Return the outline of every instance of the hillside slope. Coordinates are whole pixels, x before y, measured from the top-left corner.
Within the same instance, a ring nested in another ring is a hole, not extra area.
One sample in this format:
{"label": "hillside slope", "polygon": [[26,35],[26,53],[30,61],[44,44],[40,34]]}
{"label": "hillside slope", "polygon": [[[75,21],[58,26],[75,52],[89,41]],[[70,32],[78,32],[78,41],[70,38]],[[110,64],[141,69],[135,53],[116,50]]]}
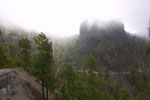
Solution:
{"label": "hillside slope", "polygon": [[131,66],[135,66],[138,68],[142,68],[144,64],[146,64],[148,56],[144,54],[146,49],[149,45],[149,43],[145,40],[136,36],[133,36],[124,30],[124,25],[122,22],[112,21],[111,22],[99,23],[90,24],[87,22],[82,23],[80,27],[80,32],[78,40],[74,44],[71,48],[71,46],[69,47],[67,52],[68,52],[70,56],[69,56],[71,60],[69,60],[75,62],[79,65],[77,66],[83,66],[85,63],[85,61],[90,54],[94,56],[96,58],[98,66],[102,68],[110,67],[109,68],[110,70],[117,71],[127,71]]}
{"label": "hillside slope", "polygon": [[[0,72],[0,80],[4,82],[5,81],[9,82],[7,84],[6,86],[6,84],[2,86],[1,85],[0,92],[0,98],[3,100],[8,99],[6,98],[10,98],[10,100],[42,100],[41,89],[40,85],[36,80],[34,77],[30,77],[27,72],[20,68],[16,68],[14,69],[1,69]],[[6,93],[5,90],[7,87],[8,89],[8,90]],[[7,76],[9,76],[9,80],[7,80]],[[7,74],[8,73],[10,74]],[[6,75],[3,75],[4,74]]]}

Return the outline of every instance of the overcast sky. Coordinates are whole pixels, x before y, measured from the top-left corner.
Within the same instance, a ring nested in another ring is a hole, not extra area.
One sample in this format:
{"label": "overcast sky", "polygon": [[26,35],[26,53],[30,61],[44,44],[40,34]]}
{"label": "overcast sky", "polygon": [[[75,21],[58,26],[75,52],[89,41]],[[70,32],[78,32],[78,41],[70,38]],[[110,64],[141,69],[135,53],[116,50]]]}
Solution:
{"label": "overcast sky", "polygon": [[48,34],[54,34],[58,36],[68,36],[74,34],[78,34],[79,32],[79,27],[81,23],[82,22],[87,19],[92,22],[94,20],[107,20],[114,19],[121,20],[125,25],[126,30],[134,33],[136,32],[142,34],[147,34],[147,30],[149,22],[150,14],[150,0],[0,0],[0,19],[1,23],[9,25],[16,25],[21,27],[25,29],[32,30],[40,31],[44,32]]}

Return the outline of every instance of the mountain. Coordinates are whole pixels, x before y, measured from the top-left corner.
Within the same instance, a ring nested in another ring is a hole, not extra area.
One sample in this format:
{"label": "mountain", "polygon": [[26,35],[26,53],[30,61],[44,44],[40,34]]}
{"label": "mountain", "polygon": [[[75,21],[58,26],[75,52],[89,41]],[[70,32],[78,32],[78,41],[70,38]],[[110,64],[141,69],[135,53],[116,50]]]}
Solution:
{"label": "mountain", "polygon": [[[146,40],[148,39],[141,38],[137,36],[132,35],[125,30],[124,25],[123,23],[119,21],[99,22],[95,22],[92,24],[87,21],[84,21],[80,26],[80,32],[79,36],[71,37],[73,38],[63,39],[58,39],[52,38],[53,43],[53,47],[55,56],[57,56],[58,62],[60,62],[64,60],[71,63],[75,66],[76,66],[80,67],[84,65],[86,60],[90,54],[94,56],[96,58],[98,66],[103,69],[108,68],[111,70],[116,71],[121,71],[125,70],[127,71],[131,66],[135,66],[135,67],[140,69],[144,67],[149,65],[148,60],[149,56],[145,54],[147,47],[149,47],[149,41]],[[34,51],[33,38],[34,37],[36,36],[36,32],[29,32],[19,28],[6,28],[1,25],[0,28],[0,41],[8,47],[12,58],[16,58],[17,55],[18,57],[17,50],[17,42],[19,38],[26,36],[28,36],[31,41],[32,46],[31,51]]]}
{"label": "mountain", "polygon": [[138,68],[142,68],[144,64],[146,66],[147,58],[149,56],[145,55],[145,51],[148,46],[149,46],[149,42],[140,37],[134,36],[129,33],[125,31],[124,25],[123,23],[118,21],[102,22],[96,22],[92,24],[91,24],[86,21],[82,23],[80,27],[80,32],[79,37],[76,41],[73,47],[68,48],[69,56],[71,60],[71,61],[76,62],[77,66],[81,66],[85,64],[85,61],[87,57],[91,54],[92,55],[96,58],[98,66],[102,68],[107,68],[107,67],[111,70],[116,71],[120,71],[127,70],[132,66],[134,66]]}

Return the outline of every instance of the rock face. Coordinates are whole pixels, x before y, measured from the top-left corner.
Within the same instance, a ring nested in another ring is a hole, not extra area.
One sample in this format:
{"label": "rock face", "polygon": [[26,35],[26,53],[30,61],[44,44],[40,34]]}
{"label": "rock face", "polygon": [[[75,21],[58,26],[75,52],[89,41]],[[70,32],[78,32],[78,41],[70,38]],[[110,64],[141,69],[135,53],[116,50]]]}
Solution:
{"label": "rock face", "polygon": [[13,94],[13,90],[11,84],[11,75],[10,70],[4,71],[3,69],[0,73],[0,99],[5,100],[6,98],[6,100],[10,98]]}
{"label": "rock face", "polygon": [[124,28],[124,24],[121,22],[116,21],[104,22],[99,23],[98,21],[96,24],[96,22],[90,25],[87,21],[86,21],[82,23],[80,27],[80,35],[79,37],[80,43],[84,43],[85,41],[87,42],[91,42],[93,40],[97,42],[101,42],[98,40],[106,40],[108,37],[108,39],[111,38],[118,37],[119,39],[120,40],[126,37],[125,31]]}
{"label": "rock face", "polygon": [[10,77],[10,72],[6,72],[4,73],[0,73],[0,86],[1,90],[3,87],[7,87],[8,83],[9,85]]}
{"label": "rock face", "polygon": [[138,37],[130,35],[129,33],[125,31],[124,25],[123,23],[118,21],[102,22],[96,22],[92,24],[87,21],[86,21],[81,24],[80,29],[79,39],[76,44],[74,48],[71,51],[70,49],[70,54],[73,60],[79,64],[76,66],[83,66],[85,65],[85,61],[90,54],[91,54],[96,58],[97,64],[100,68],[106,69],[106,67],[109,67],[110,70],[117,71],[126,71],[128,70],[130,66],[137,66],[138,68],[143,65],[144,62],[146,65],[146,61],[144,61],[146,58],[144,53],[147,47],[147,42],[144,40]]}
{"label": "rock face", "polygon": [[0,70],[0,100],[2,99],[3,100],[42,100],[41,89],[41,87],[37,80],[33,77],[30,77],[27,72],[22,69],[18,68],[16,69],[6,69]]}

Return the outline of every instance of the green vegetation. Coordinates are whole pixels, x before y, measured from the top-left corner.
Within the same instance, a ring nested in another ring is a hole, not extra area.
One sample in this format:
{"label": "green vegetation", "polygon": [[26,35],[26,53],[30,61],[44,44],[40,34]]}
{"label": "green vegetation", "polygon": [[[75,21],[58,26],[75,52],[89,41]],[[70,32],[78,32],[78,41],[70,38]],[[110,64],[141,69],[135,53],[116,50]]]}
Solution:
{"label": "green vegetation", "polygon": [[[34,38],[36,45],[38,53],[37,51],[37,57],[34,59],[38,60],[36,62],[36,66],[34,66],[34,70],[38,70],[36,71],[39,76],[41,79],[42,83],[42,87],[43,99],[47,98],[45,99],[48,100],[48,88],[53,88],[54,78],[53,71],[54,71],[52,67],[53,67],[52,64],[53,66],[53,61],[52,46],[52,42],[49,42],[48,38],[46,37],[44,33],[43,33],[39,34],[39,35],[35,37],[35,40]],[[46,88],[46,97],[45,94],[45,86]]]}
{"label": "green vegetation", "polygon": [[8,61],[7,56],[4,49],[3,45],[0,43],[0,67],[3,67],[7,65]]}
{"label": "green vegetation", "polygon": [[81,28],[79,37],[71,38],[69,40],[57,42],[53,40],[53,46],[51,41],[43,32],[27,39],[28,35],[21,35],[13,33],[6,34],[4,31],[0,31],[0,68],[8,68],[21,67],[25,69],[29,74],[37,78],[40,85],[41,83],[43,100],[48,100],[50,95],[53,95],[53,100],[149,100],[150,96],[150,76],[149,57],[150,49],[148,48],[149,42],[126,33],[122,24],[118,26],[109,26],[107,30],[105,29],[101,30],[97,28],[99,27],[92,25],[89,32],[84,24]]}
{"label": "green vegetation", "polygon": [[22,61],[24,65],[23,66],[26,70],[28,65],[29,68],[30,60],[31,56],[29,50],[31,47],[30,42],[27,37],[25,38],[23,38],[18,41],[18,44],[21,49],[21,52],[20,53]]}

